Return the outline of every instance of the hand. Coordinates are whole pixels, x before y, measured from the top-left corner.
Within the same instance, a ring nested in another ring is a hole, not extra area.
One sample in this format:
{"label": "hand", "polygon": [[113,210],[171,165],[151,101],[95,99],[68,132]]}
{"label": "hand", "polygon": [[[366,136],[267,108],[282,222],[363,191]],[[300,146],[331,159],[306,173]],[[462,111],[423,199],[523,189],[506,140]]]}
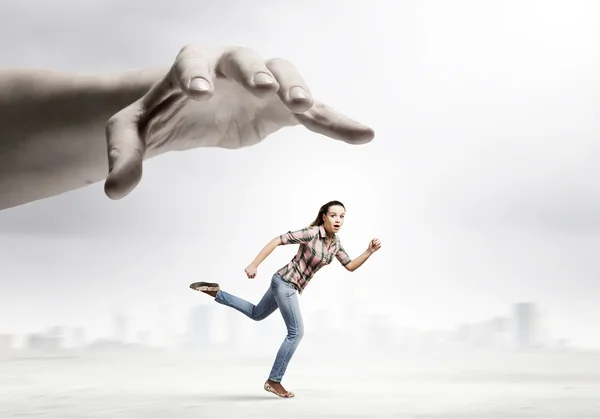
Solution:
{"label": "hand", "polygon": [[248,278],[251,279],[255,277],[257,272],[257,267],[255,267],[252,264],[245,268],[245,272]]}
{"label": "hand", "polygon": [[375,238],[369,242],[368,251],[372,254],[379,250],[380,249],[382,244],[381,243],[379,239]]}
{"label": "hand", "polygon": [[190,149],[203,146],[233,149],[255,145],[280,128],[302,124],[313,132],[352,144],[368,144],[374,137],[374,130],[347,117],[330,107],[314,100],[309,88],[293,64],[280,58],[266,60],[249,48],[185,46],[178,54],[169,72],[140,99],[112,116],[106,126],[109,166],[109,174],[105,183],[105,193],[112,199],[119,199],[130,193],[141,180],[143,160],[168,151]]}

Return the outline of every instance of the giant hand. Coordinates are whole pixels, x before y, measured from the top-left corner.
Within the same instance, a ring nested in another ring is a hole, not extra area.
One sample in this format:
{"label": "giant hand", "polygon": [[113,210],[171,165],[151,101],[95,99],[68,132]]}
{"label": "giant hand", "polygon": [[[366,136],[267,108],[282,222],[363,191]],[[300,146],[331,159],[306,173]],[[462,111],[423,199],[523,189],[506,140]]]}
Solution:
{"label": "giant hand", "polygon": [[142,97],[110,118],[106,128],[108,149],[109,173],[105,183],[106,194],[113,199],[120,199],[132,191],[142,178],[143,159],[174,150],[182,150],[200,147],[219,147],[233,149],[254,145],[281,128],[301,124],[312,131],[351,144],[365,144],[374,138],[374,130],[347,117],[330,107],[313,99],[311,91],[293,64],[280,58],[266,60],[252,49],[236,47],[209,47],[187,46],[181,50],[169,72]]}

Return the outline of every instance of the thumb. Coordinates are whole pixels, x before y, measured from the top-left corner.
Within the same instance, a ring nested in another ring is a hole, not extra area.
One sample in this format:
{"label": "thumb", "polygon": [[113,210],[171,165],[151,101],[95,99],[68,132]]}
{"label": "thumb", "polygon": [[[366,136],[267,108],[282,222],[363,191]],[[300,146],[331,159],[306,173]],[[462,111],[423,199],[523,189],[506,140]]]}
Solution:
{"label": "thumb", "polygon": [[145,144],[139,134],[132,107],[127,108],[112,117],[109,121],[106,127],[106,134],[109,169],[109,173],[105,182],[104,189],[106,194],[110,199],[117,200],[122,198],[129,194],[139,183],[142,177],[143,158],[145,153]]}
{"label": "thumb", "polygon": [[294,114],[295,118],[308,129],[319,134],[354,145],[360,145],[368,143],[374,139],[375,133],[373,129],[358,122],[352,119],[331,107],[315,100],[313,107],[304,113],[298,113]]}

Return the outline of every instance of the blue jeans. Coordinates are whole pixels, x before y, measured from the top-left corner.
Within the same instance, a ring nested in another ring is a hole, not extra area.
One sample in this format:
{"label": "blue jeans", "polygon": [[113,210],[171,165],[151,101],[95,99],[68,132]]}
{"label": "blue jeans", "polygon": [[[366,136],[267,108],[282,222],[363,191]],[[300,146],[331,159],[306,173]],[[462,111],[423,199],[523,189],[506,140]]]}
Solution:
{"label": "blue jeans", "polygon": [[296,288],[292,284],[285,281],[277,272],[272,278],[268,289],[258,304],[254,304],[221,290],[216,293],[215,301],[235,309],[256,321],[263,320],[279,308],[287,328],[287,334],[277,353],[269,378],[276,383],[281,381],[289,363],[304,334],[304,325],[299,306]]}

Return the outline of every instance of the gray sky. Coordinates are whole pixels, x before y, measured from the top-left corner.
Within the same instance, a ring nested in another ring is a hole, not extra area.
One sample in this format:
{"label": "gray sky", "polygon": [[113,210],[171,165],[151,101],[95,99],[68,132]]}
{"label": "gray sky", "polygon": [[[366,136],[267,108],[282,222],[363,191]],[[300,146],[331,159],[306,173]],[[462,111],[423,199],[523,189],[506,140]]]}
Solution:
{"label": "gray sky", "polygon": [[[295,62],[317,97],[376,129],[376,142],[356,148],[295,128],[279,132],[258,146],[238,151],[203,149],[162,156],[146,163],[144,178],[137,190],[123,201],[111,201],[104,197],[101,184],[0,213],[0,276],[2,295],[0,331],[20,333],[57,324],[81,324],[97,335],[109,333],[111,311],[124,310],[143,328],[161,306],[173,306],[182,324],[191,304],[208,302],[186,288],[190,282],[205,279],[220,281],[226,289],[252,300],[260,298],[273,271],[287,262],[297,248],[278,249],[260,268],[257,280],[247,281],[242,271],[272,236],[307,225],[323,202],[336,198],[347,204],[348,216],[341,237],[352,257],[362,252],[372,237],[382,238],[384,248],[354,275],[335,264],[321,271],[302,298],[303,311],[336,310],[351,297],[357,311],[387,313],[395,324],[451,328],[456,322],[480,320],[508,312],[510,303],[527,299],[539,303],[550,334],[569,337],[579,344],[600,346],[599,265],[595,256],[600,240],[599,141],[600,71],[600,4],[593,1],[427,1],[379,2],[378,8],[363,2],[323,1],[286,2],[214,1],[177,1],[168,6],[142,6],[141,2],[92,1],[82,2],[6,2],[0,4],[0,63],[6,67],[49,67],[83,71],[109,71],[148,67],[168,67],[181,47],[187,43],[238,44],[253,47],[266,57],[281,56]],[[289,163],[290,155],[302,163],[302,169]]]}

